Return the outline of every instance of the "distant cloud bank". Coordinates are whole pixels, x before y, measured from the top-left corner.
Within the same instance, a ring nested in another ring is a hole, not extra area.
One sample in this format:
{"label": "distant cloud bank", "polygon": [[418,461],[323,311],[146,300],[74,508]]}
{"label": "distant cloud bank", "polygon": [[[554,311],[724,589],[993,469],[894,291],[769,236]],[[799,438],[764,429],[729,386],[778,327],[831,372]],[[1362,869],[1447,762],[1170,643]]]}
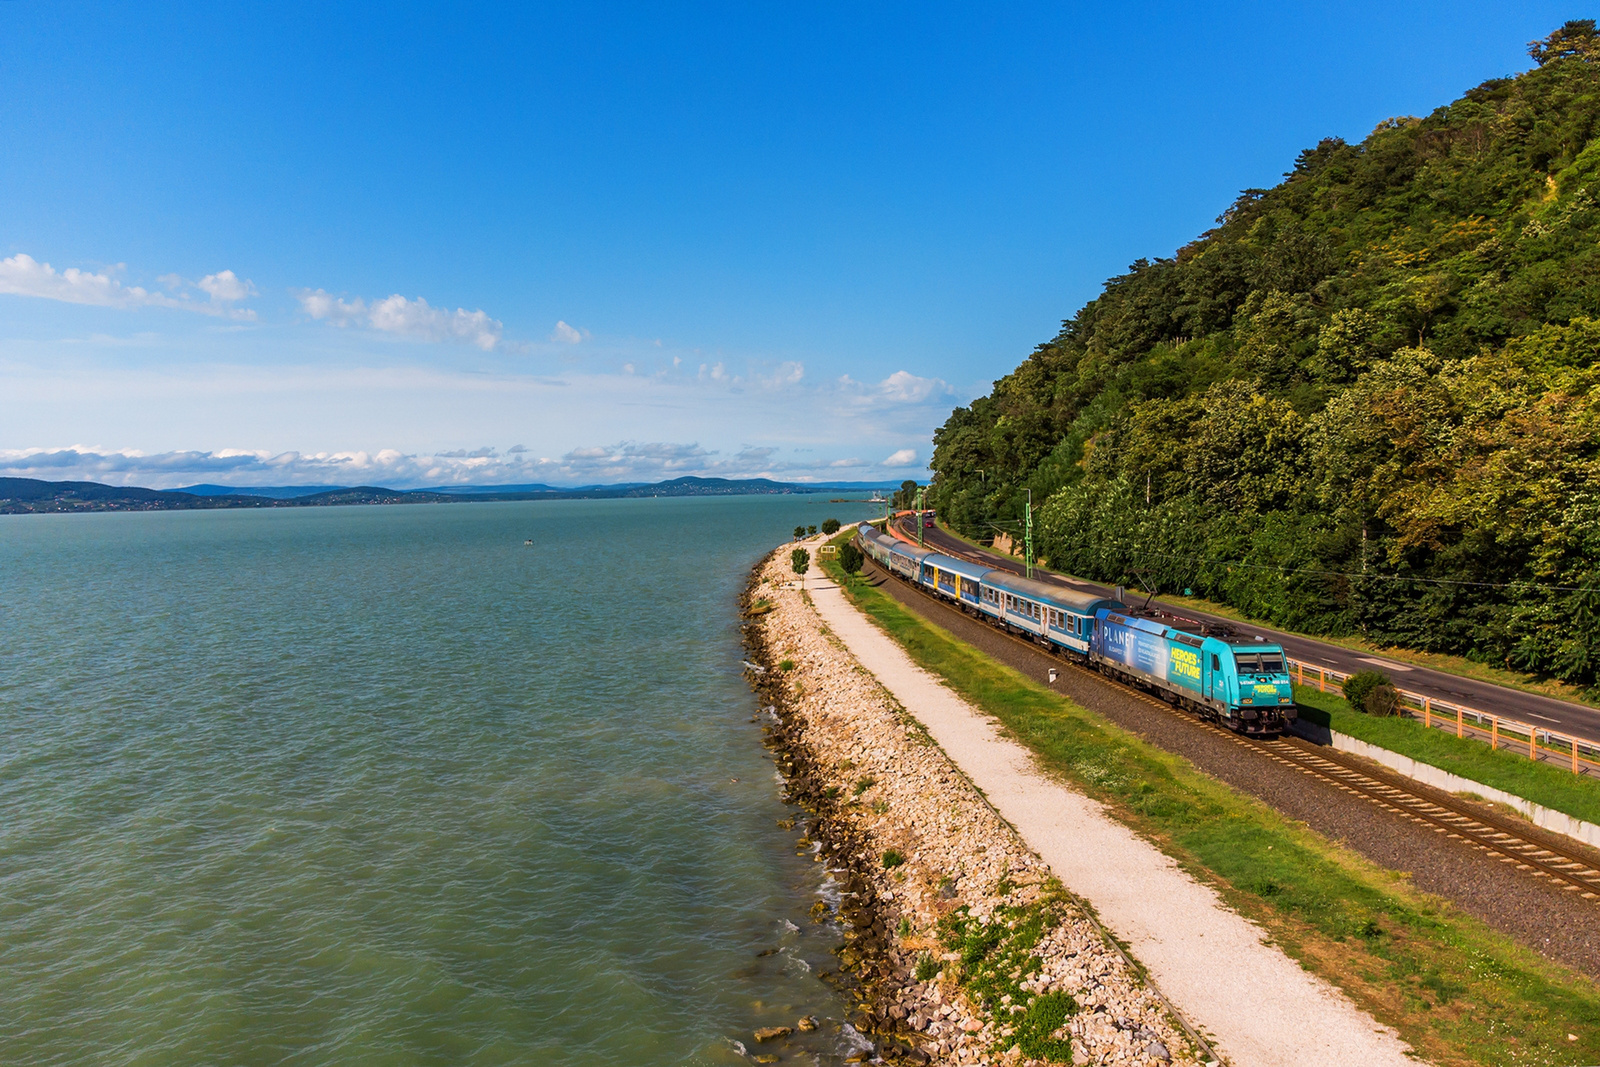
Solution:
{"label": "distant cloud bank", "polygon": [[60,481],[78,480],[166,488],[204,481],[241,486],[295,484],[380,484],[397,489],[437,485],[484,485],[540,482],[559,486],[624,482],[647,482],[683,476],[726,477],[768,477],[796,481],[826,481],[848,469],[851,481],[904,473],[915,461],[915,449],[898,450],[881,464],[867,464],[857,459],[782,461],[777,448],[749,445],[730,455],[692,443],[622,441],[612,445],[575,448],[555,457],[539,457],[520,444],[503,451],[491,447],[420,454],[391,449],[337,452],[279,452],[239,449],[170,451],[161,453],[81,447],[0,450],[0,476]]}

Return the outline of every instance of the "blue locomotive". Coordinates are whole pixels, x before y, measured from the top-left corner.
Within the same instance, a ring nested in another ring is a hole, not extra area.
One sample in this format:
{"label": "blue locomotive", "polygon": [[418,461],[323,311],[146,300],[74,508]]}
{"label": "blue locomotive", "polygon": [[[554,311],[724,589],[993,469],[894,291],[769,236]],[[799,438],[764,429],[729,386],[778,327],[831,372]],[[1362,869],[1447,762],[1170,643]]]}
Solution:
{"label": "blue locomotive", "polygon": [[1157,692],[1167,701],[1246,734],[1281,733],[1295,713],[1287,662],[1281,646],[1237,635],[1229,629],[1129,607],[1118,600],[1026,578],[918,547],[863,523],[856,536],[863,553],[887,571],[1010,631],[1031,636],[1036,642],[1126,682]]}

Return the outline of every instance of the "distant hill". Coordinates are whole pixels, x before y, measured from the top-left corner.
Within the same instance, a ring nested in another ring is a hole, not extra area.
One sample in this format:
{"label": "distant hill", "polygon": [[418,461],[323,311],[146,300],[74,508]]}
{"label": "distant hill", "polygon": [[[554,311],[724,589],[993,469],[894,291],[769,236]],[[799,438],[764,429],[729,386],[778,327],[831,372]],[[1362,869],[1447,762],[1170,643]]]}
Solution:
{"label": "distant hill", "polygon": [[0,514],[132,511],[428,503],[486,501],[713,496],[861,491],[860,483],[821,486],[760,479],[731,479],[684,477],[656,483],[636,483],[563,489],[544,485],[528,485],[399,490],[375,486],[337,487],[316,486],[236,487],[197,485],[169,491],[86,482],[55,482],[18,478],[0,478]]}
{"label": "distant hill", "polygon": [[345,490],[350,487],[326,485],[280,486],[244,486],[234,487],[211,484],[199,484],[180,488],[171,491],[202,496],[232,496],[236,495],[268,497],[278,499],[289,499]]}

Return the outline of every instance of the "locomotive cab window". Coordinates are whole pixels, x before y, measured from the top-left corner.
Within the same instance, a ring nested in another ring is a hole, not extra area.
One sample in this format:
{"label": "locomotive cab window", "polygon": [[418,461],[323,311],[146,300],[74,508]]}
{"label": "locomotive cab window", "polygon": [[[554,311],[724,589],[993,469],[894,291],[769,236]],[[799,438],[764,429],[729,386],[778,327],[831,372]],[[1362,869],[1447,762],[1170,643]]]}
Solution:
{"label": "locomotive cab window", "polygon": [[1286,672],[1282,657],[1276,653],[1264,653],[1261,657],[1261,669],[1263,673],[1274,674],[1281,674]]}
{"label": "locomotive cab window", "polygon": [[1217,654],[1213,653],[1211,656],[1211,667],[1213,671],[1220,671],[1220,660]]}

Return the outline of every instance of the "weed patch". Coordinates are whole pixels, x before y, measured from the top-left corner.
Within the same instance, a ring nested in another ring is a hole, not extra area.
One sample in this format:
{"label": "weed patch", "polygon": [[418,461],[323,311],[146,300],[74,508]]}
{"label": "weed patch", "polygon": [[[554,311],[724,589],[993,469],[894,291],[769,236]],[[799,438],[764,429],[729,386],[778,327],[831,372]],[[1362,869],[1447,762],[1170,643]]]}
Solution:
{"label": "weed patch", "polygon": [[959,956],[955,974],[956,982],[997,1020],[1008,1020],[994,1050],[1001,1053],[1016,1045],[1026,1057],[1071,1062],[1071,1042],[1053,1035],[1077,1009],[1076,1002],[1067,993],[1035,994],[1021,984],[1041,971],[1042,961],[1034,951],[1046,933],[1061,922],[1060,901],[1052,898],[1026,905],[997,907],[988,920],[977,919],[964,905],[941,920],[939,930],[942,945]]}

